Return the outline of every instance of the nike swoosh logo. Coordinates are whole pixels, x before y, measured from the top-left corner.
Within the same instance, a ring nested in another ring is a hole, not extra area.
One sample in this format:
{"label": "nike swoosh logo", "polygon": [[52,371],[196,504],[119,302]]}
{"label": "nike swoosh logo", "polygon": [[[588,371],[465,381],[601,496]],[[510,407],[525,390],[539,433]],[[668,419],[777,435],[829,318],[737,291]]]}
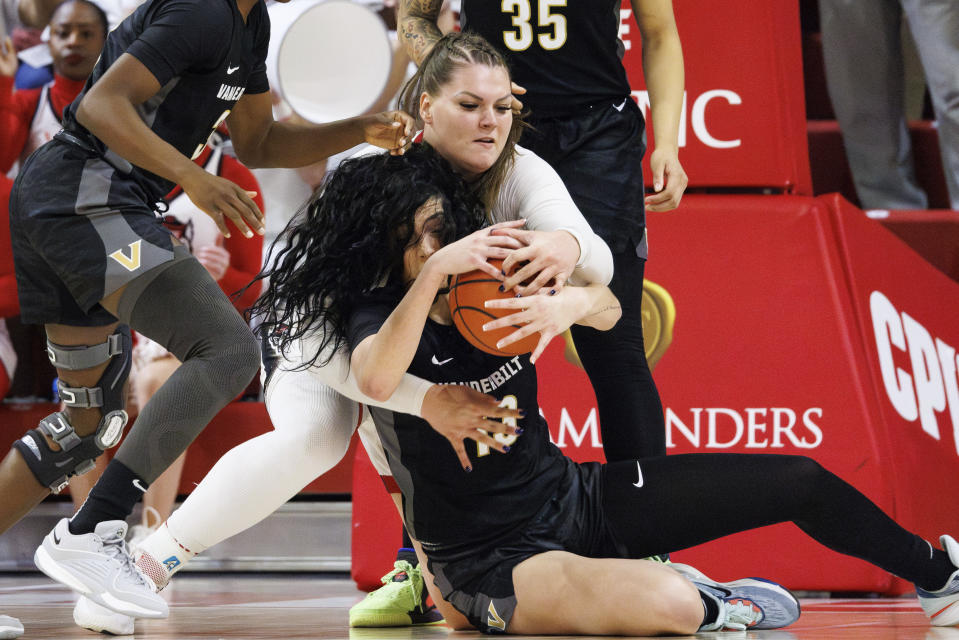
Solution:
{"label": "nike swoosh logo", "polygon": [[59,545],[60,543],[60,539],[55,530],[53,532],[53,538],[56,545]]}
{"label": "nike swoosh logo", "polygon": [[133,486],[137,488],[139,490],[144,493],[146,493],[148,489],[142,485],[142,484],[139,479],[136,478],[132,480],[132,482]]}
{"label": "nike swoosh logo", "polygon": [[435,354],[434,353],[431,360],[434,365],[438,365],[441,366],[453,360],[455,358],[448,358],[442,361],[438,360]]}
{"label": "nike swoosh logo", "polygon": [[614,109],[618,111],[619,112],[621,112],[624,107],[626,102],[629,98],[627,98],[619,105],[613,105]]}
{"label": "nike swoosh logo", "polygon": [[638,481],[635,483],[632,485],[640,489],[644,484],[644,480],[642,471],[638,461],[637,462]]}
{"label": "nike swoosh logo", "polygon": [[228,75],[232,74],[240,68],[239,64],[238,66],[232,67],[228,66],[227,71],[226,71]]}
{"label": "nike swoosh logo", "polygon": [[61,468],[73,462],[73,458],[71,457],[64,461],[60,462],[56,462],[54,463],[56,467]]}

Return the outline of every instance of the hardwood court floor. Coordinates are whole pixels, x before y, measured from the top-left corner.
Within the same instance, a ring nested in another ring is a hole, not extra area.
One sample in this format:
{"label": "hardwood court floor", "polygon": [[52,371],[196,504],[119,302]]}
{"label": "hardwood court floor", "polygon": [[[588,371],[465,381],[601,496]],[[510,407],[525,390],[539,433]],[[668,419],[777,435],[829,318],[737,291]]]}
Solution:
{"label": "hardwood court floor", "polygon": [[[445,626],[390,629],[348,629],[347,610],[363,596],[346,576],[287,574],[191,574],[180,575],[165,592],[172,606],[169,620],[137,620],[135,637],[149,640],[307,638],[330,640],[438,640],[481,637],[477,632],[453,632]],[[839,600],[803,599],[803,615],[799,622],[785,630],[699,634],[697,638],[727,640],[959,640],[959,628],[930,628],[914,597],[898,599]],[[38,574],[0,574],[0,613],[19,617],[27,629],[23,639],[92,640],[101,636],[74,626],[72,619],[73,596],[69,591]]]}

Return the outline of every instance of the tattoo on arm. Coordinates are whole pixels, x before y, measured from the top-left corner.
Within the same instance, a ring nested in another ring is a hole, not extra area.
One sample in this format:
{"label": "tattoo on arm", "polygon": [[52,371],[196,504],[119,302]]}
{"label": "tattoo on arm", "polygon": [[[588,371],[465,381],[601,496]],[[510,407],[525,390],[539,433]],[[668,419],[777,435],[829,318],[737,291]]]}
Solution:
{"label": "tattoo on arm", "polygon": [[443,36],[437,25],[438,19],[442,5],[442,0],[400,0],[399,13],[399,32],[402,36],[408,52],[416,63],[420,64],[432,47]]}

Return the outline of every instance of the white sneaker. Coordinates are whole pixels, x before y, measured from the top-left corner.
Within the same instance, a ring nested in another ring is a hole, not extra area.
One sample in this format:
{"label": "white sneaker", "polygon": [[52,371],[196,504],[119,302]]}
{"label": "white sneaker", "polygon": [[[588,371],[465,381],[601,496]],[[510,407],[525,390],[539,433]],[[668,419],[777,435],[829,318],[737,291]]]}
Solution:
{"label": "white sneaker", "polygon": [[24,628],[18,619],[4,615],[0,615],[0,639],[12,639],[21,636],[24,632]]}
{"label": "white sneaker", "polygon": [[670,563],[669,566],[688,579],[702,592],[718,601],[720,612],[717,620],[704,624],[699,631],[776,629],[787,626],[797,621],[800,615],[800,604],[793,594],[784,587],[774,582],[758,578],[748,578],[725,583],[716,582],[691,566],[680,563]]}
{"label": "white sneaker", "polygon": [[[959,568],[950,576],[945,587],[936,591],[926,591],[917,587],[917,593],[921,606],[933,625],[941,627],[959,625]],[[949,535],[943,535],[939,540],[953,565],[959,567],[959,543]]]}
{"label": "white sneaker", "polygon": [[115,635],[132,635],[134,631],[134,618],[108,609],[81,595],[78,600],[73,612],[74,621],[79,626],[96,632],[107,633]]}
{"label": "white sneaker", "polygon": [[128,525],[121,520],[100,522],[93,533],[77,535],[70,534],[67,518],[63,518],[44,539],[34,556],[35,565],[46,575],[103,606],[125,615],[148,618],[166,618],[169,612],[168,605],[157,593],[152,581],[138,570],[128,552],[124,539]]}

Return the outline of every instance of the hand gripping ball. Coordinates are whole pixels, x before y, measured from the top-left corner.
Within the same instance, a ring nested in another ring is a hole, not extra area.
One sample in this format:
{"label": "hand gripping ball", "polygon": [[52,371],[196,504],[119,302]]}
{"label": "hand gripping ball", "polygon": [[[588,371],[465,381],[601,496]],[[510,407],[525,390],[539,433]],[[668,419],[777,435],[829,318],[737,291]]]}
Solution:
{"label": "hand gripping ball", "polygon": [[[522,327],[518,324],[490,331],[483,331],[483,325],[494,319],[516,313],[517,309],[491,309],[484,306],[485,301],[495,299],[512,299],[516,295],[508,291],[502,293],[499,289],[501,281],[479,270],[475,270],[455,277],[451,285],[448,300],[454,324],[464,338],[477,348],[487,353],[499,356],[512,356],[530,353],[536,346],[540,338],[539,331],[500,349],[496,347],[497,342]],[[502,259],[492,259],[488,262],[499,270],[502,266]]]}

